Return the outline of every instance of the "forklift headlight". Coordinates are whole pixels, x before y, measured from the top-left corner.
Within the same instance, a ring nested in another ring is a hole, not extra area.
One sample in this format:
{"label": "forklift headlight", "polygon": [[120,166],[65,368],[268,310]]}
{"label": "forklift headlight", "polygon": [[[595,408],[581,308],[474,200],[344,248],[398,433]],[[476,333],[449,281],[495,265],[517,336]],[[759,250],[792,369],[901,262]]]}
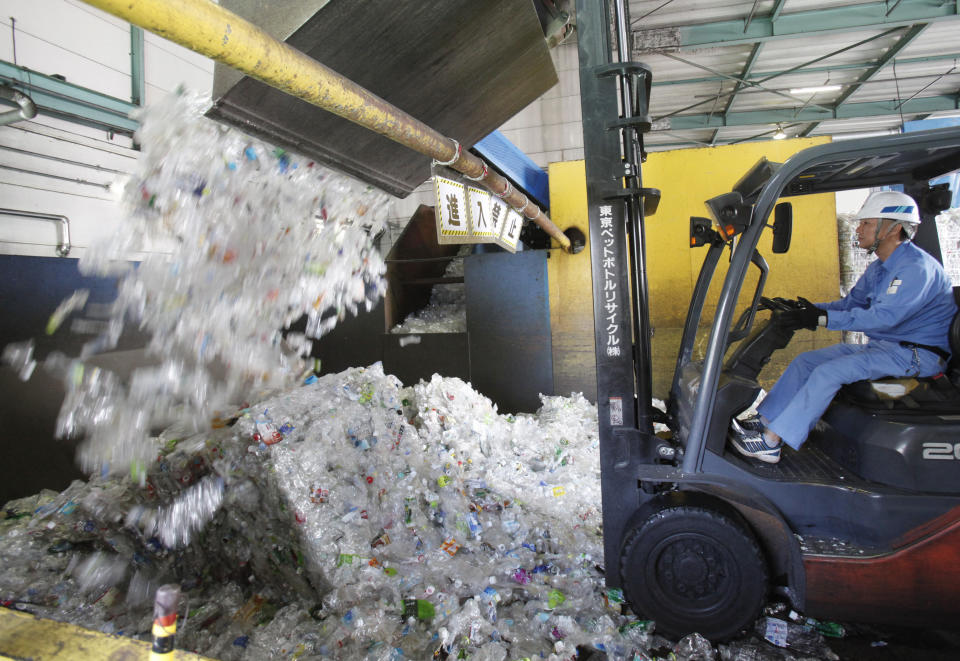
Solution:
{"label": "forklift headlight", "polygon": [[712,222],[710,219],[701,217],[690,217],[690,247],[699,247],[707,244],[716,233],[712,229]]}
{"label": "forklift headlight", "polygon": [[728,241],[745,230],[749,225],[753,209],[752,205],[745,203],[740,192],[731,192],[707,200],[706,204],[717,226],[718,231],[724,239]]}

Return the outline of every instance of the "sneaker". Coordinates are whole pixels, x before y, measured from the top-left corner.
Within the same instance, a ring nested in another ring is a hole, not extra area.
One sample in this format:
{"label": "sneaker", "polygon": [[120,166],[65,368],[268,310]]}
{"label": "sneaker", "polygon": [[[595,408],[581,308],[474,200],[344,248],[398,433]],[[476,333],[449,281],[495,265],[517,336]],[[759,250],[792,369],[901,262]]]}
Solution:
{"label": "sneaker", "polygon": [[751,435],[761,435],[766,428],[759,415],[757,414],[746,418],[736,418],[735,421],[740,427]]}
{"label": "sneaker", "polygon": [[781,455],[782,441],[775,447],[770,447],[763,438],[762,431],[744,428],[743,423],[733,419],[731,425],[729,439],[734,448],[741,454],[771,464],[778,463]]}

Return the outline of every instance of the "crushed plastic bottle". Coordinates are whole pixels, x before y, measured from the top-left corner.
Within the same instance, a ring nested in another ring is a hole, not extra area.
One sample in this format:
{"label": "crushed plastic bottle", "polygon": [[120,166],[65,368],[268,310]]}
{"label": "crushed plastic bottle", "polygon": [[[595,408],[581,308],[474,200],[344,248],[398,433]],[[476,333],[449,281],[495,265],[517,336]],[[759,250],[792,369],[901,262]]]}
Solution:
{"label": "crushed plastic bottle", "polygon": [[86,289],[81,289],[75,291],[72,295],[60,303],[50,317],[45,330],[47,335],[54,334],[68,315],[78,309],[82,309],[86,304],[88,300],[90,292]]}
{"label": "crushed plastic bottle", "polygon": [[[408,389],[377,365],[319,377],[312,383],[277,392],[267,399],[218,414],[218,424],[196,434],[174,427],[150,441],[157,460],[123,476],[99,476],[7,510],[24,514],[2,521],[0,597],[42,615],[140,636],[150,635],[150,588],[179,581],[189,611],[178,629],[178,645],[221,659],[320,657],[429,659],[435,653],[482,658],[571,657],[580,645],[603,651],[612,659],[641,658],[651,640],[651,624],[612,610],[597,561],[601,556],[596,408],[581,397],[546,397],[536,415],[501,415],[492,403],[461,380],[436,377]],[[265,415],[283,436],[283,441],[268,446],[253,438]],[[534,486],[543,482],[566,487],[562,493]]]}
{"label": "crushed plastic bottle", "polygon": [[812,624],[791,621],[768,616],[759,619],[755,625],[756,633],[769,643],[778,647],[786,648],[803,655],[835,660],[839,658],[826,645],[823,637]]}
{"label": "crushed plastic bottle", "polygon": [[[370,309],[385,291],[384,264],[372,243],[389,213],[387,194],[202,117],[203,101],[181,92],[139,112],[138,140],[142,148],[135,175],[123,186],[123,201],[128,217],[120,229],[89,249],[78,265],[84,274],[118,277],[118,297],[110,307],[105,332],[86,344],[79,357],[50,356],[43,366],[63,379],[67,393],[57,426],[60,436],[85,437],[78,456],[87,472],[116,475],[154,460],[149,432],[176,419],[191,431],[201,430],[214,413],[251,394],[294,384],[304,372],[311,341],[360,308]],[[128,380],[87,365],[92,356],[115,347],[125,324],[134,323],[151,336],[149,350],[157,365],[135,369]],[[84,307],[89,293],[82,289],[66,299],[51,316],[46,332],[57,332],[69,314]],[[28,350],[14,348],[4,354],[27,377],[32,360]],[[281,330],[305,315],[306,333],[285,333]],[[144,249],[147,255],[135,269],[129,259]],[[264,442],[277,441],[272,433]]]}
{"label": "crushed plastic bottle", "polygon": [[[424,308],[408,315],[404,321],[389,330],[392,334],[457,333],[466,332],[466,295],[465,284],[461,282],[454,282],[435,285],[432,289],[429,302]],[[472,246],[464,244],[445,270],[443,278],[464,278],[464,257],[470,254]],[[419,343],[419,338],[415,342],[410,338],[404,338],[400,340],[400,347],[413,343]]]}
{"label": "crushed plastic bottle", "polygon": [[772,648],[766,643],[747,641],[749,642],[738,642],[718,645],[719,653],[719,657],[721,661],[785,661],[785,655],[780,649]]}
{"label": "crushed plastic bottle", "polygon": [[716,652],[710,642],[700,634],[695,633],[685,636],[673,647],[678,661],[716,661]]}
{"label": "crushed plastic bottle", "polygon": [[34,355],[34,343],[30,340],[9,344],[4,347],[2,355],[2,361],[13,369],[21,380],[26,381],[30,378],[37,365]]}

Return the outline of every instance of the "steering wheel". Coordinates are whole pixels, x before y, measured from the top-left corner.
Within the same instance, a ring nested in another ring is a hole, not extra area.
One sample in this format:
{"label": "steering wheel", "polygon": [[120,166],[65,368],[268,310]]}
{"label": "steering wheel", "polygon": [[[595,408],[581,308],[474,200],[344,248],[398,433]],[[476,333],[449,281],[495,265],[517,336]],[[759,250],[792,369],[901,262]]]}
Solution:
{"label": "steering wheel", "polygon": [[773,298],[761,297],[759,308],[766,309],[773,311],[788,311],[798,309],[802,306],[799,301],[786,299],[779,297]]}

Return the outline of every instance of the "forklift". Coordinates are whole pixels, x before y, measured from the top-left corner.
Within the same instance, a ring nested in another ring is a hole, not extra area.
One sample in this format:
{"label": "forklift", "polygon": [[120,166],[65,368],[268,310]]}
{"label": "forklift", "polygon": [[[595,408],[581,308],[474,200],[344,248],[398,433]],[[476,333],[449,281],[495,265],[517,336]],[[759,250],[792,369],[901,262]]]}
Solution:
{"label": "forklift", "polygon": [[[712,218],[690,219],[690,248],[707,250],[689,307],[665,414],[652,407],[650,331],[645,263],[644,219],[655,211],[660,192],[642,186],[643,134],[651,126],[648,105],[652,72],[640,62],[631,62],[625,1],[581,2],[577,6],[594,307],[606,585],[620,589],[632,610],[656,621],[658,631],[676,638],[696,631],[715,641],[729,640],[753,624],[767,600],[777,600],[812,618],[953,628],[960,608],[960,314],[950,329],[952,362],[940,378],[883,384],[860,382],[843,387],[799,453],[786,448],[778,465],[747,460],[726,445],[729,423],[753,404],[761,389],[756,378],[775,350],[787,347],[794,332],[777,323],[781,312],[797,303],[763,295],[769,266],[757,247],[762,233],[772,229],[774,253],[789,251],[793,210],[785,197],[899,184],[920,203],[922,222],[915,243],[941,258],[934,217],[951,202],[945,186],[929,186],[930,180],[960,168],[960,127],[811,146],[778,165],[762,159],[728,192],[705,202]],[[729,252],[729,267],[718,296],[704,356],[694,357],[694,344],[717,264]],[[741,289],[754,268],[758,280],[738,311]],[[610,8],[615,18],[618,62],[611,63]],[[666,423],[669,433],[653,433],[654,422]],[[833,217],[803,220],[832,224]]]}

